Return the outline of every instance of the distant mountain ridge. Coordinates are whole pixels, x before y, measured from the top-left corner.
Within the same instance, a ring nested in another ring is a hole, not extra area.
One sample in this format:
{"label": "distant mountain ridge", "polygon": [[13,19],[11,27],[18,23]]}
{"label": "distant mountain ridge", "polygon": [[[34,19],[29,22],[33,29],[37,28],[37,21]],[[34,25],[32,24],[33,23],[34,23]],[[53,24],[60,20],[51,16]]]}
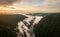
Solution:
{"label": "distant mountain ridge", "polygon": [[44,16],[52,13],[31,13],[26,15],[38,16]]}

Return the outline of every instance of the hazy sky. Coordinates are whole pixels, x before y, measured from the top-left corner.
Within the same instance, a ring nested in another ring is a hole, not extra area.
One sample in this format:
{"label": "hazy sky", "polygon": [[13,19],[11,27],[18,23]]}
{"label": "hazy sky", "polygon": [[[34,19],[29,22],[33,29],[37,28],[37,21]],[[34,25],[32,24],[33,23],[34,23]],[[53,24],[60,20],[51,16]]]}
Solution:
{"label": "hazy sky", "polygon": [[[8,6],[11,7],[13,7],[19,10],[31,11],[29,12],[33,11],[31,12],[60,12],[60,0],[0,0],[0,5],[3,4],[8,4],[12,6]],[[12,3],[13,5],[11,5]],[[16,1],[17,1],[17,2],[16,3]]]}

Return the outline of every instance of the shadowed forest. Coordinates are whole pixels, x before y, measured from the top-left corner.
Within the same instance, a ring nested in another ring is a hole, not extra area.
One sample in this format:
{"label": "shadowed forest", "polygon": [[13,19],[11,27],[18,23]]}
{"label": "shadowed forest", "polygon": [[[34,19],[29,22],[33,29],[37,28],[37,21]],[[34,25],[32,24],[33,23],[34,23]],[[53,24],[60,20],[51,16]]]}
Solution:
{"label": "shadowed forest", "polygon": [[[44,14],[40,13],[42,14],[35,14],[32,16],[46,16],[42,18],[37,25],[34,26],[33,30],[35,34],[36,37],[59,37],[60,35],[60,13],[53,13],[47,14],[49,13]],[[20,21],[22,21],[26,18],[28,18],[28,17],[21,14],[0,14],[0,37],[17,37],[17,36],[19,32],[18,28],[15,28],[19,26],[16,24]],[[24,34],[25,37],[28,37],[26,36],[28,35]],[[28,14],[26,15],[30,15],[32,14]],[[16,34],[16,32],[17,32],[17,33]],[[25,33],[25,32],[24,31],[24,33]]]}

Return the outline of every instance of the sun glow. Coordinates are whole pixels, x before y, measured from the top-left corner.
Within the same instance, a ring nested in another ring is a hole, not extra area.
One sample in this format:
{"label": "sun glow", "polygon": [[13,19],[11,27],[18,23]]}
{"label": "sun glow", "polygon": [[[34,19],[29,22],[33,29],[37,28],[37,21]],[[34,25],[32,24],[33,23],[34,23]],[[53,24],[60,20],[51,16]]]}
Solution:
{"label": "sun glow", "polygon": [[6,12],[4,13],[15,10],[12,8],[4,7],[0,7],[0,13],[3,13]]}
{"label": "sun glow", "polygon": [[17,6],[13,6],[3,7],[1,5],[0,10],[0,14],[19,14],[20,13],[27,14],[27,11],[25,11],[21,9],[16,7]]}

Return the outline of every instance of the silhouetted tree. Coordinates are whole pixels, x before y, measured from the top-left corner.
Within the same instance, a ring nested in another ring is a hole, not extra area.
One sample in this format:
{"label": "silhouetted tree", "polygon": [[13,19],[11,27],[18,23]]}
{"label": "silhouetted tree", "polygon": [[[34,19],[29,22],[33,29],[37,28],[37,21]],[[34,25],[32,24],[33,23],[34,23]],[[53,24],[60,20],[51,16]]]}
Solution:
{"label": "silhouetted tree", "polygon": [[0,14],[0,37],[17,37],[17,35],[19,31],[17,27],[18,25],[17,24],[18,22],[24,20],[22,19],[28,18],[26,16],[19,14],[10,14],[12,15],[8,14]]}
{"label": "silhouetted tree", "polygon": [[34,32],[36,36],[37,37],[60,37],[60,13],[53,13],[55,14],[50,14],[43,18],[42,19],[38,24],[39,25],[35,25],[34,28]]}

